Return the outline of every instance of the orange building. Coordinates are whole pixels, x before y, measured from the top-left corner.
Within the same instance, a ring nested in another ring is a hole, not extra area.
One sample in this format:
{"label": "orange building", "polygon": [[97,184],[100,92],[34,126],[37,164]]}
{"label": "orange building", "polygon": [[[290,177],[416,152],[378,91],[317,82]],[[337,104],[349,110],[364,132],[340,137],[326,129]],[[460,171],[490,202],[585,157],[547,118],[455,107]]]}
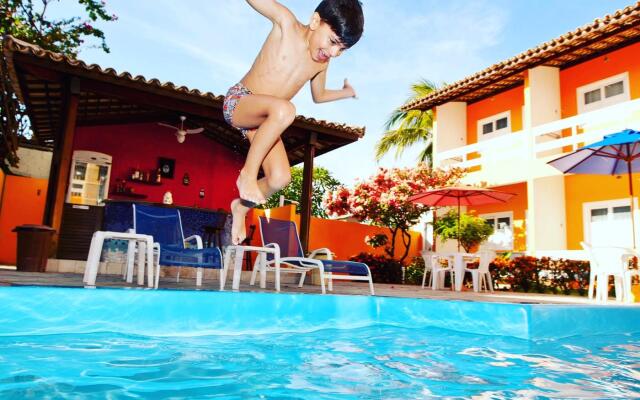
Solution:
{"label": "orange building", "polygon": [[[465,183],[491,187],[518,194],[506,204],[476,207],[472,210],[493,224],[495,232],[491,239],[495,245],[506,250],[526,251],[538,255],[567,254],[580,248],[580,242],[585,241],[597,245],[632,246],[631,211],[627,179],[618,176],[596,175],[564,175],[546,163],[551,160],[626,128],[640,131],[640,3],[631,6],[567,33],[405,105],[404,109],[433,110],[435,116],[434,133],[434,165],[441,167],[454,166],[470,168]],[[640,174],[633,174],[633,183],[638,187]],[[636,229],[640,224],[635,214]]]}

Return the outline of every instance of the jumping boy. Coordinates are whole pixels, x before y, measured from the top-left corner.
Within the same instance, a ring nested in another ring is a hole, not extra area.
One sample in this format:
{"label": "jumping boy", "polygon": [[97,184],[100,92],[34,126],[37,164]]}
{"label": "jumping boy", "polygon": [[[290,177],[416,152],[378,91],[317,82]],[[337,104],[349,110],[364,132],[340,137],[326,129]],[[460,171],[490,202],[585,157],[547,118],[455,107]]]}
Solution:
{"label": "jumping boy", "polygon": [[[288,158],[280,136],[293,121],[296,115],[295,107],[290,101],[308,80],[314,102],[318,103],[353,97],[356,93],[345,78],[343,89],[329,90],[325,88],[327,70],[330,59],[338,56],[357,42],[362,35],[364,19],[360,2],[356,0],[323,0],[315,10],[308,25],[301,24],[290,10],[274,0],[246,0],[249,5],[272,22],[273,27],[248,73],[235,85],[229,89],[224,101],[224,119],[232,126],[240,130],[250,142],[250,148],[244,165],[236,182],[240,197],[231,202],[233,220],[232,231],[232,242],[237,245],[245,239],[245,217],[252,203],[264,204],[271,195],[287,185],[291,180]],[[261,164],[264,172],[264,178],[257,180]]]}

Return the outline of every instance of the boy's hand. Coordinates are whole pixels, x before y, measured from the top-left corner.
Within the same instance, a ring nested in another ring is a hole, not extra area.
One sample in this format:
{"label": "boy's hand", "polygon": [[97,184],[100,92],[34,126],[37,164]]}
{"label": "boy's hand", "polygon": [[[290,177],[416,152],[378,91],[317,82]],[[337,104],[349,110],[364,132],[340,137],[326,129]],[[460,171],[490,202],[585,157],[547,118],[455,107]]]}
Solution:
{"label": "boy's hand", "polygon": [[344,79],[343,90],[347,96],[345,97],[351,97],[355,99],[357,99],[357,97],[356,93],[354,89],[349,83],[347,79],[346,78]]}

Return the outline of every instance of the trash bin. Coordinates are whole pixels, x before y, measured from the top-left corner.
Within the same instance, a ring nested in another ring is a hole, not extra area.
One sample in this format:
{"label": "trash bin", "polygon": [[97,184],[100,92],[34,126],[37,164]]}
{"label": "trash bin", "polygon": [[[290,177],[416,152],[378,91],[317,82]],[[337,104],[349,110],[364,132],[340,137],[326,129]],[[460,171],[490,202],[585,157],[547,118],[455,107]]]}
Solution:
{"label": "trash bin", "polygon": [[14,232],[18,234],[17,249],[17,270],[31,272],[45,272],[52,235],[56,231],[52,228],[44,225],[22,225],[14,228]]}

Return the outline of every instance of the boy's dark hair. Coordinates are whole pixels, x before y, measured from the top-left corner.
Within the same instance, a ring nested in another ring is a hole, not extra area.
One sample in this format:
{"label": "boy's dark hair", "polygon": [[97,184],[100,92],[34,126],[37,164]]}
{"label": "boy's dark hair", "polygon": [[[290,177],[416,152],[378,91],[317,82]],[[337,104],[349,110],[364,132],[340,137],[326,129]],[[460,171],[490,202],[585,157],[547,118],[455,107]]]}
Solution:
{"label": "boy's dark hair", "polygon": [[322,0],[315,10],[323,21],[327,23],[340,39],[343,45],[347,48],[352,47],[362,37],[364,22],[364,17],[361,4],[359,0]]}

